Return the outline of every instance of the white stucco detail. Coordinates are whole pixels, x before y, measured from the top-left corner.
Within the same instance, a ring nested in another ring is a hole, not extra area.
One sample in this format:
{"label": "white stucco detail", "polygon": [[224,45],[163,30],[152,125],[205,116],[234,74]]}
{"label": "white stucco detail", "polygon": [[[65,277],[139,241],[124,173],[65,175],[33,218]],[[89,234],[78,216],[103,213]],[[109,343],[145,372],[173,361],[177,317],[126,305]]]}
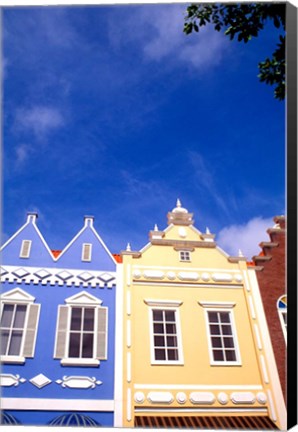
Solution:
{"label": "white stucco detail", "polygon": [[147,396],[148,401],[152,403],[164,403],[169,404],[173,402],[174,400],[172,393],[168,392],[149,392]]}
{"label": "white stucco detail", "polygon": [[215,401],[215,397],[213,393],[209,392],[192,392],[190,395],[190,401],[194,404],[213,404]]}
{"label": "white stucco detail", "polygon": [[178,403],[183,404],[186,402],[187,398],[186,394],[183,392],[178,392],[176,395],[176,399]]}
{"label": "white stucco detail", "polygon": [[193,281],[197,281],[199,278],[199,274],[196,272],[180,272],[179,271],[178,276],[180,280]]}
{"label": "white stucco detail", "polygon": [[235,392],[231,394],[231,401],[235,404],[251,404],[255,403],[255,396],[253,393],[249,392]]}
{"label": "white stucco detail", "polygon": [[163,279],[165,275],[163,271],[153,270],[146,270],[143,272],[143,276],[147,279]]}
{"label": "white stucco detail", "polygon": [[225,393],[224,392],[220,392],[217,396],[217,398],[220,404],[224,405],[228,403],[229,399],[228,395]]}
{"label": "white stucco detail", "polygon": [[97,384],[98,385],[102,385],[102,382],[98,380],[94,377],[82,376],[63,376],[62,380],[56,380],[56,383],[60,385],[64,388],[66,387],[75,389],[76,388],[80,389],[84,389],[95,388]]}
{"label": "white stucco detail", "polygon": [[228,273],[213,273],[212,275],[212,279],[216,282],[231,282],[232,280],[232,275]]}
{"label": "white stucco detail", "polygon": [[82,272],[82,270],[54,268],[46,268],[40,269],[40,267],[29,267],[25,266],[21,268],[16,266],[5,266],[6,273],[1,276],[3,282],[17,283],[23,282],[35,285],[39,284],[46,285],[59,285],[89,287],[95,288],[96,287],[106,287],[111,288],[116,285],[116,272],[104,272],[87,270],[89,272]]}
{"label": "white stucco detail", "polygon": [[139,403],[143,403],[145,399],[145,396],[143,392],[136,392],[134,396],[134,398],[135,402]]}
{"label": "white stucco detail", "polygon": [[24,378],[20,378],[20,375],[6,374],[1,374],[0,377],[0,386],[2,387],[6,387],[17,386],[20,384],[18,383],[22,383],[26,382],[26,379]]}
{"label": "white stucco detail", "polygon": [[37,387],[37,388],[41,388],[40,389],[44,387],[52,382],[52,380],[51,380],[43,374],[41,373],[30,379],[30,383]]}

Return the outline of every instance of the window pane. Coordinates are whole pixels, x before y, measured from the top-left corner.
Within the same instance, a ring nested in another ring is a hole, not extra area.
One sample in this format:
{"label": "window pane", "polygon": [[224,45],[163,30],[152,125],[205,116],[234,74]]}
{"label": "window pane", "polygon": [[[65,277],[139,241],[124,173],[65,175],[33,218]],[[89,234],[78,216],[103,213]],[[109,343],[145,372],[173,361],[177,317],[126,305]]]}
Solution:
{"label": "window pane", "polygon": [[166,350],[160,349],[155,349],[155,360],[166,360],[165,351]]}
{"label": "window pane", "polygon": [[1,321],[1,327],[9,327],[11,326],[12,318],[13,313],[14,305],[6,304],[4,304]]}
{"label": "window pane", "polygon": [[218,319],[217,312],[208,312],[208,314],[209,322],[214,323],[212,322],[217,323],[218,321]]}
{"label": "window pane", "polygon": [[84,311],[84,322],[83,326],[84,330],[94,330],[94,309],[86,308]]}
{"label": "window pane", "polygon": [[84,358],[92,358],[93,356],[93,334],[91,333],[87,333],[83,335],[83,339],[82,356]]}
{"label": "window pane", "polygon": [[8,331],[1,331],[1,355],[6,355],[9,333]]}
{"label": "window pane", "polygon": [[219,335],[220,333],[220,329],[219,325],[210,325],[210,331],[211,335]]}
{"label": "window pane", "polygon": [[24,327],[24,323],[26,314],[26,308],[28,308],[24,305],[17,305],[16,310],[14,321],[14,326],[12,327],[21,329]]}
{"label": "window pane", "polygon": [[221,348],[222,346],[221,338],[216,337],[212,337],[211,339],[212,343],[212,347],[215,348]]}
{"label": "window pane", "polygon": [[219,350],[213,350],[213,356],[215,361],[222,361],[224,360],[223,351]]}
{"label": "window pane", "polygon": [[70,329],[73,330],[80,330],[81,328],[81,321],[82,309],[80,308],[72,308],[71,321],[71,325]]}
{"label": "window pane", "polygon": [[157,347],[164,347],[165,345],[165,343],[164,336],[154,336],[154,346]]}
{"label": "window pane", "polygon": [[163,315],[161,310],[153,310],[153,320],[156,321],[163,321]]}
{"label": "window pane", "polygon": [[164,332],[164,328],[163,324],[154,324],[154,333],[157,334],[163,334]]}
{"label": "window pane", "polygon": [[11,339],[10,341],[10,345],[8,353],[8,355],[20,355],[20,350],[22,338],[22,331],[16,330],[18,331],[12,331]]}
{"label": "window pane", "polygon": [[230,325],[222,325],[222,334],[225,335],[232,335],[232,329]]}
{"label": "window pane", "polygon": [[176,349],[169,349],[167,350],[168,356],[168,360],[178,360],[178,350]]}
{"label": "window pane", "polygon": [[234,350],[227,350],[229,351],[225,351],[226,359],[228,361],[236,361],[236,355]]}
{"label": "window pane", "polygon": [[167,336],[167,346],[170,347],[177,347],[177,340],[176,336]]}
{"label": "window pane", "polygon": [[226,337],[222,340],[224,340],[224,344],[225,348],[234,348],[234,343],[233,338]]}
{"label": "window pane", "polygon": [[220,315],[220,321],[223,323],[230,323],[230,321],[229,312],[221,312]]}
{"label": "window pane", "polygon": [[166,324],[166,333],[169,334],[175,334],[176,332],[176,325],[174,324]]}
{"label": "window pane", "polygon": [[165,313],[165,318],[167,322],[175,322],[175,313],[174,311],[170,311],[166,310]]}
{"label": "window pane", "polygon": [[69,350],[69,357],[80,357],[80,334],[78,333],[70,333]]}

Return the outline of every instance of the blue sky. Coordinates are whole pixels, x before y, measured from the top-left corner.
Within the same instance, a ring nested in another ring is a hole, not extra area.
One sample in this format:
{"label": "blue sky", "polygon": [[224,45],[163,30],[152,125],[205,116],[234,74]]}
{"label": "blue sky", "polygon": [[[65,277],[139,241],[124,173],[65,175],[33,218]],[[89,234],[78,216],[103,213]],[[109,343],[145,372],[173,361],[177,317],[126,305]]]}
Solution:
{"label": "blue sky", "polygon": [[238,43],[206,26],[199,34],[183,35],[184,14],[187,4],[44,7],[16,7],[3,9],[3,242],[26,221],[26,211],[38,211],[38,225],[51,249],[62,249],[82,227],[84,215],[94,215],[95,227],[112,252],[117,254],[129,241],[133,249],[139,249],[147,243],[149,231],[156,223],[161,230],[167,227],[166,213],[175,207],[177,197],[187,209],[194,213],[196,227],[203,232],[207,226],[227,253],[237,253],[239,247],[249,258],[260,251],[259,242],[269,240],[265,230],[273,224],[272,217],[285,212],[285,104],[273,99],[273,88],[259,82],[257,64],[273,52],[279,32],[269,24],[259,37],[246,44]]}

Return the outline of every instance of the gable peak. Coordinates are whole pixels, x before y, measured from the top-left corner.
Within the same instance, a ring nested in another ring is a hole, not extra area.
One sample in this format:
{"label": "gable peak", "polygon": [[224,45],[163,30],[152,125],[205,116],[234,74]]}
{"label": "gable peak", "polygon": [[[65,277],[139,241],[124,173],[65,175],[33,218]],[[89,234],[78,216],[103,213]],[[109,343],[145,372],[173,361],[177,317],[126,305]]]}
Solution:
{"label": "gable peak", "polygon": [[27,223],[35,223],[37,218],[38,218],[38,213],[36,212],[27,212]]}
{"label": "gable peak", "polygon": [[91,216],[87,215],[85,216],[84,217],[84,225],[86,226],[93,227],[94,216]]}
{"label": "gable peak", "polygon": [[176,207],[170,212],[168,214],[168,224],[181,225],[193,225],[194,221],[192,217],[193,217],[193,214],[188,212],[187,208],[182,207],[180,199],[178,198],[176,203]]}

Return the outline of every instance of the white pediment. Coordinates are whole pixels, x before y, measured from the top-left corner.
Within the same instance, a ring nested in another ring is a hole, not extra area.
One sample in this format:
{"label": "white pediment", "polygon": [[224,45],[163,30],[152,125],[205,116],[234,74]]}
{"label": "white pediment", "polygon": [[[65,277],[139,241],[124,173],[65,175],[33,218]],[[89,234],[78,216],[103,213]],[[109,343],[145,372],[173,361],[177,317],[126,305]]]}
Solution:
{"label": "white pediment", "polygon": [[35,299],[36,298],[32,296],[26,292],[19,288],[15,288],[1,295],[1,299],[2,301],[21,302],[33,303]]}
{"label": "white pediment", "polygon": [[66,303],[69,304],[80,304],[101,305],[103,301],[90,294],[86,292],[83,291],[73,296],[66,299],[65,300]]}

